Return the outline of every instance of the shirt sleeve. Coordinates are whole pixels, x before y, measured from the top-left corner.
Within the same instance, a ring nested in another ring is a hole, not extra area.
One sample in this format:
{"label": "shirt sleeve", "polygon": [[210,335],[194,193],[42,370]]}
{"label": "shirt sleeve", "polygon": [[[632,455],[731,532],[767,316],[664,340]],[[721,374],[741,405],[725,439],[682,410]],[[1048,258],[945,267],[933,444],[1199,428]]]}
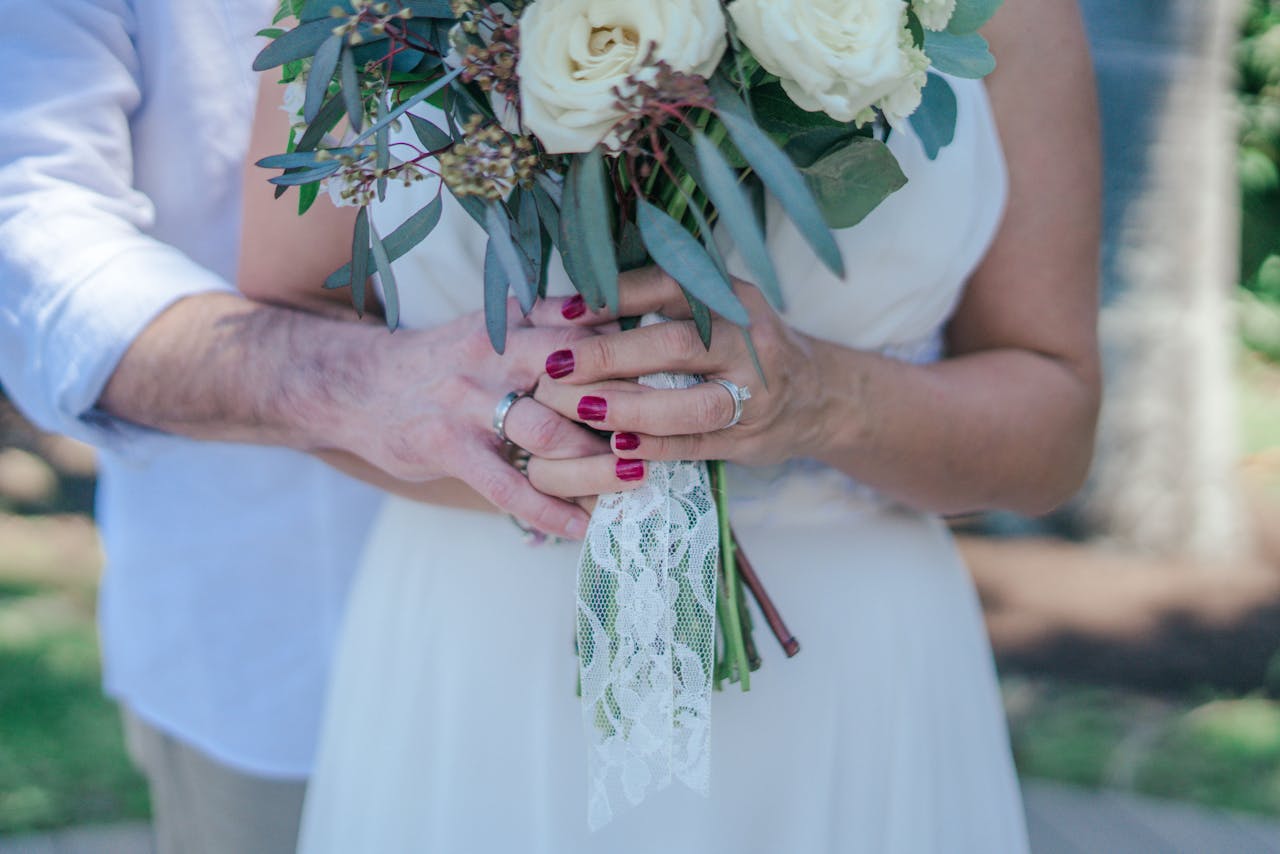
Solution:
{"label": "shirt sleeve", "polygon": [[129,121],[142,102],[142,73],[134,46],[132,8],[123,0],[45,0],[9,5],[5,19],[6,36],[0,50],[0,212],[0,381],[11,400],[40,427],[123,452],[143,431],[94,410],[104,387],[130,343],[156,316],[181,298],[204,292],[235,290],[231,284],[173,247],[145,234],[155,215],[151,200],[133,187],[133,143]]}

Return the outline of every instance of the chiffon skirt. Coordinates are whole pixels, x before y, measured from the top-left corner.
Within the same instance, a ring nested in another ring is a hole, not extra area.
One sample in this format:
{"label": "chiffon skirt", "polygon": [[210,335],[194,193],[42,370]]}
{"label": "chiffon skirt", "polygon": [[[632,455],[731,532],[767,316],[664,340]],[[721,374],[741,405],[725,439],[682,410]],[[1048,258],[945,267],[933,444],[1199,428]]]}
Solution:
{"label": "chiffon skirt", "polygon": [[788,661],[757,612],[755,638],[764,660],[748,694],[729,684],[712,701],[712,779],[709,799],[674,783],[594,833],[587,829],[586,755],[573,646],[576,544],[527,547],[505,517],[389,500],[374,531],[353,594],[332,681],[319,757],[307,799],[300,850],[309,854],[368,852],[607,852],[611,854],[887,852],[1021,852],[1027,849],[1023,814],[989,647],[972,583],[944,524],[932,517],[874,506],[834,520],[821,514],[767,514],[737,529],[747,553],[804,649]]}

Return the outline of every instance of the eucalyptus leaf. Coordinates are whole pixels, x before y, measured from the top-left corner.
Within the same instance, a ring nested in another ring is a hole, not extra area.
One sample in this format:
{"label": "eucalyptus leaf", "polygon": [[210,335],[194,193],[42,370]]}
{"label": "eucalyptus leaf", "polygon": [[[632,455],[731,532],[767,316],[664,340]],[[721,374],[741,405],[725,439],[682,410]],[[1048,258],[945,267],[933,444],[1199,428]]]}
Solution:
{"label": "eucalyptus leaf", "polygon": [[637,199],[637,223],[645,246],[655,263],[671,276],[684,288],[722,317],[740,326],[747,326],[750,322],[749,314],[707,252],[705,247],[669,215],[642,199]]}
{"label": "eucalyptus leaf", "polygon": [[352,130],[358,133],[363,127],[364,113],[356,63],[353,53],[349,47],[344,47],[342,51],[340,82],[341,93],[349,122]]}
{"label": "eucalyptus leaf", "polygon": [[375,143],[376,153],[375,166],[381,176],[377,178],[376,187],[378,201],[385,201],[386,190],[388,179],[385,173],[390,164],[390,126],[386,125],[375,134]]}
{"label": "eucalyptus leaf", "polygon": [[268,179],[270,183],[282,187],[295,186],[310,183],[332,175],[341,168],[341,163],[337,161],[329,161],[311,168],[287,171],[283,174]]}
{"label": "eucalyptus leaf", "polygon": [[349,281],[351,285],[351,299],[357,314],[363,315],[365,300],[365,290],[368,273],[370,246],[370,233],[368,207],[363,205],[357,214],[352,241],[352,261],[350,267]]}
{"label": "eucalyptus leaf", "polygon": [[562,182],[558,181],[545,171],[540,170],[535,173],[535,182],[547,195],[557,208],[562,204],[563,186]]}
{"label": "eucalyptus leaf", "polygon": [[650,260],[637,225],[634,221],[628,220],[621,228],[617,246],[619,269],[623,271],[634,270],[649,264]]}
{"label": "eucalyptus leaf", "polygon": [[677,160],[697,185],[702,186],[704,181],[696,152],[690,142],[667,128],[663,128],[663,134],[668,143],[668,147],[675,156]]}
{"label": "eucalyptus leaf", "polygon": [[959,78],[979,79],[991,73],[996,68],[996,61],[990,52],[987,40],[977,33],[958,35],[945,31],[941,32],[928,31],[925,38],[925,52],[936,70]]}
{"label": "eucalyptus leaf", "polygon": [[306,90],[303,115],[308,124],[315,119],[328,93],[329,85],[336,70],[343,48],[343,35],[334,34],[322,43],[316,53],[306,83]]}
{"label": "eucalyptus leaf", "polygon": [[395,120],[431,95],[447,86],[450,82],[460,74],[463,69],[459,67],[444,75],[401,103],[356,137],[355,142],[359,142],[390,126]]}
{"label": "eucalyptus leaf", "polygon": [[907,180],[894,156],[887,146],[877,140],[855,137],[847,144],[833,151],[802,172],[817,199],[827,223],[833,228],[849,228],[859,223],[886,198],[906,184]]}
{"label": "eucalyptus leaf", "polygon": [[930,73],[922,95],[922,104],[910,117],[911,124],[929,159],[934,161],[941,150],[954,140],[958,110],[957,100],[953,90],[945,78],[935,73]]}
{"label": "eucalyptus leaf", "polygon": [[946,30],[957,35],[963,35],[976,32],[987,23],[1002,4],[1004,0],[957,0],[956,7]]}
{"label": "eucalyptus leaf", "polygon": [[555,202],[547,192],[543,184],[536,182],[533,188],[529,192],[536,204],[541,222],[553,245],[558,247],[559,241],[560,219],[560,211]]}
{"label": "eucalyptus leaf", "polygon": [[690,308],[692,319],[701,341],[704,347],[709,349],[712,341],[713,321],[710,310],[689,291],[681,286],[682,292]]}
{"label": "eucalyptus leaf", "polygon": [[431,122],[411,113],[409,119],[414,132],[427,151],[438,152],[452,145],[454,141],[450,135]]}
{"label": "eucalyptus leaf", "polygon": [[254,71],[265,71],[282,65],[287,62],[312,57],[324,42],[333,35],[333,21],[326,19],[303,23],[266,45],[254,60],[252,67]]}
{"label": "eucalyptus leaf", "polygon": [[507,296],[509,285],[502,265],[496,254],[494,244],[491,238],[486,248],[483,273],[485,325],[490,341],[495,351],[499,354],[504,353],[507,327]]}
{"label": "eucalyptus leaf", "polygon": [[[286,169],[315,166],[329,162],[319,160],[319,153],[313,149],[306,151],[297,151],[264,157],[254,164],[259,167],[269,169]],[[352,154],[355,149],[351,148],[340,148],[338,149],[328,149],[326,153],[335,156]]]}
{"label": "eucalyptus leaf", "polygon": [[395,278],[391,260],[383,242],[371,222],[370,224],[371,248],[382,289],[386,323],[389,329],[395,330],[399,326],[400,304],[398,292],[398,286]]}
{"label": "eucalyptus leaf", "polygon": [[823,263],[837,275],[844,278],[844,266],[839,249],[810,190],[790,160],[755,124],[742,101],[738,99],[731,86],[717,74],[709,82],[721,120],[738,148],[765,185],[778,200],[784,210]]}
{"label": "eucalyptus leaf", "polygon": [[340,96],[333,96],[321,108],[315,120],[309,123],[296,145],[296,152],[303,152],[315,150],[323,139],[325,134],[334,128],[340,120],[345,111]]}
{"label": "eucalyptus leaf", "polygon": [[[389,258],[393,261],[401,257],[420,243],[428,236],[440,221],[442,210],[442,198],[438,196],[427,205],[415,213],[382,240]],[[327,278],[324,287],[332,289],[348,286],[351,282],[352,264],[346,264]]]}
{"label": "eucalyptus leaf", "polygon": [[530,283],[528,304],[522,301],[522,308],[525,314],[532,310],[534,299],[538,290],[537,285],[542,278],[544,253],[543,246],[543,230],[535,198],[532,192],[518,187],[515,191],[514,205],[516,212],[513,234],[526,270],[526,276]]}
{"label": "eucalyptus leaf", "polygon": [[354,14],[354,8],[349,0],[304,0],[296,16],[303,22],[324,19],[330,20],[331,25],[337,24],[337,20],[331,17],[331,10],[336,7],[342,10],[345,14],[350,15]]}
{"label": "eucalyptus leaf", "polygon": [[456,16],[448,0],[403,0],[403,5],[411,10],[414,16],[418,18],[431,18],[452,21]]}
{"label": "eucalyptus leaf", "polygon": [[569,274],[589,305],[597,310],[607,305],[615,311],[618,305],[618,273],[612,230],[608,191],[606,187],[602,150],[598,146],[589,153],[572,156],[564,189],[560,211],[560,246]]}
{"label": "eucalyptus leaf", "polygon": [[494,200],[485,205],[485,224],[489,239],[486,256],[491,252],[502,267],[506,279],[510,287],[516,294],[525,313],[531,310],[536,294],[536,286],[521,261],[519,252],[513,240],[510,220],[502,204]]}
{"label": "eucalyptus leaf", "polygon": [[700,132],[694,136],[694,146],[703,179],[699,184],[716,209],[720,222],[734,243],[757,285],[776,309],[782,310],[784,302],[777,276],[766,246],[765,237],[753,215],[749,199],[739,184],[735,173],[724,160],[715,144]]}

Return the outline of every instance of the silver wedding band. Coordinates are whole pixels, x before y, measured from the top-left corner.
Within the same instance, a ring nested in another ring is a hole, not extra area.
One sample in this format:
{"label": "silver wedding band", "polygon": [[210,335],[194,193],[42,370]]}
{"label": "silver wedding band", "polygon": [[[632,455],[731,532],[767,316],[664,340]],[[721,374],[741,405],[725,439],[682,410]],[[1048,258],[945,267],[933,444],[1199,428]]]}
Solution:
{"label": "silver wedding band", "polygon": [[519,399],[530,396],[529,393],[513,391],[505,395],[497,405],[493,414],[492,425],[495,433],[502,442],[514,444],[505,431],[505,422],[511,409]]}
{"label": "silver wedding band", "polygon": [[752,396],[748,387],[738,385],[726,379],[720,378],[715,378],[710,381],[720,385],[733,397],[734,409],[730,422],[723,429],[728,429],[738,424],[743,414],[744,404]]}

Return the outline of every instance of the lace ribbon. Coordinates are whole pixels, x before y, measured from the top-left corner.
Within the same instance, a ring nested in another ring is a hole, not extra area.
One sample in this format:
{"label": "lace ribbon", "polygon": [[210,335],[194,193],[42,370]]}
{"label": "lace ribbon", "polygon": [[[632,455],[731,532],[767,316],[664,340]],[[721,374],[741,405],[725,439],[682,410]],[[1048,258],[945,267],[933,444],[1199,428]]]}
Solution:
{"label": "lace ribbon", "polygon": [[[718,523],[705,463],[649,462],[646,483],[632,491],[601,496],[590,523],[578,571],[577,630],[582,715],[589,746],[588,825],[594,830],[608,823],[620,806],[639,804],[649,792],[663,788],[676,778],[700,793],[708,794],[710,773],[710,701],[715,639],[716,574],[719,556]],[[688,375],[661,374],[641,378],[642,384],[659,389],[684,389],[699,381]]]}

